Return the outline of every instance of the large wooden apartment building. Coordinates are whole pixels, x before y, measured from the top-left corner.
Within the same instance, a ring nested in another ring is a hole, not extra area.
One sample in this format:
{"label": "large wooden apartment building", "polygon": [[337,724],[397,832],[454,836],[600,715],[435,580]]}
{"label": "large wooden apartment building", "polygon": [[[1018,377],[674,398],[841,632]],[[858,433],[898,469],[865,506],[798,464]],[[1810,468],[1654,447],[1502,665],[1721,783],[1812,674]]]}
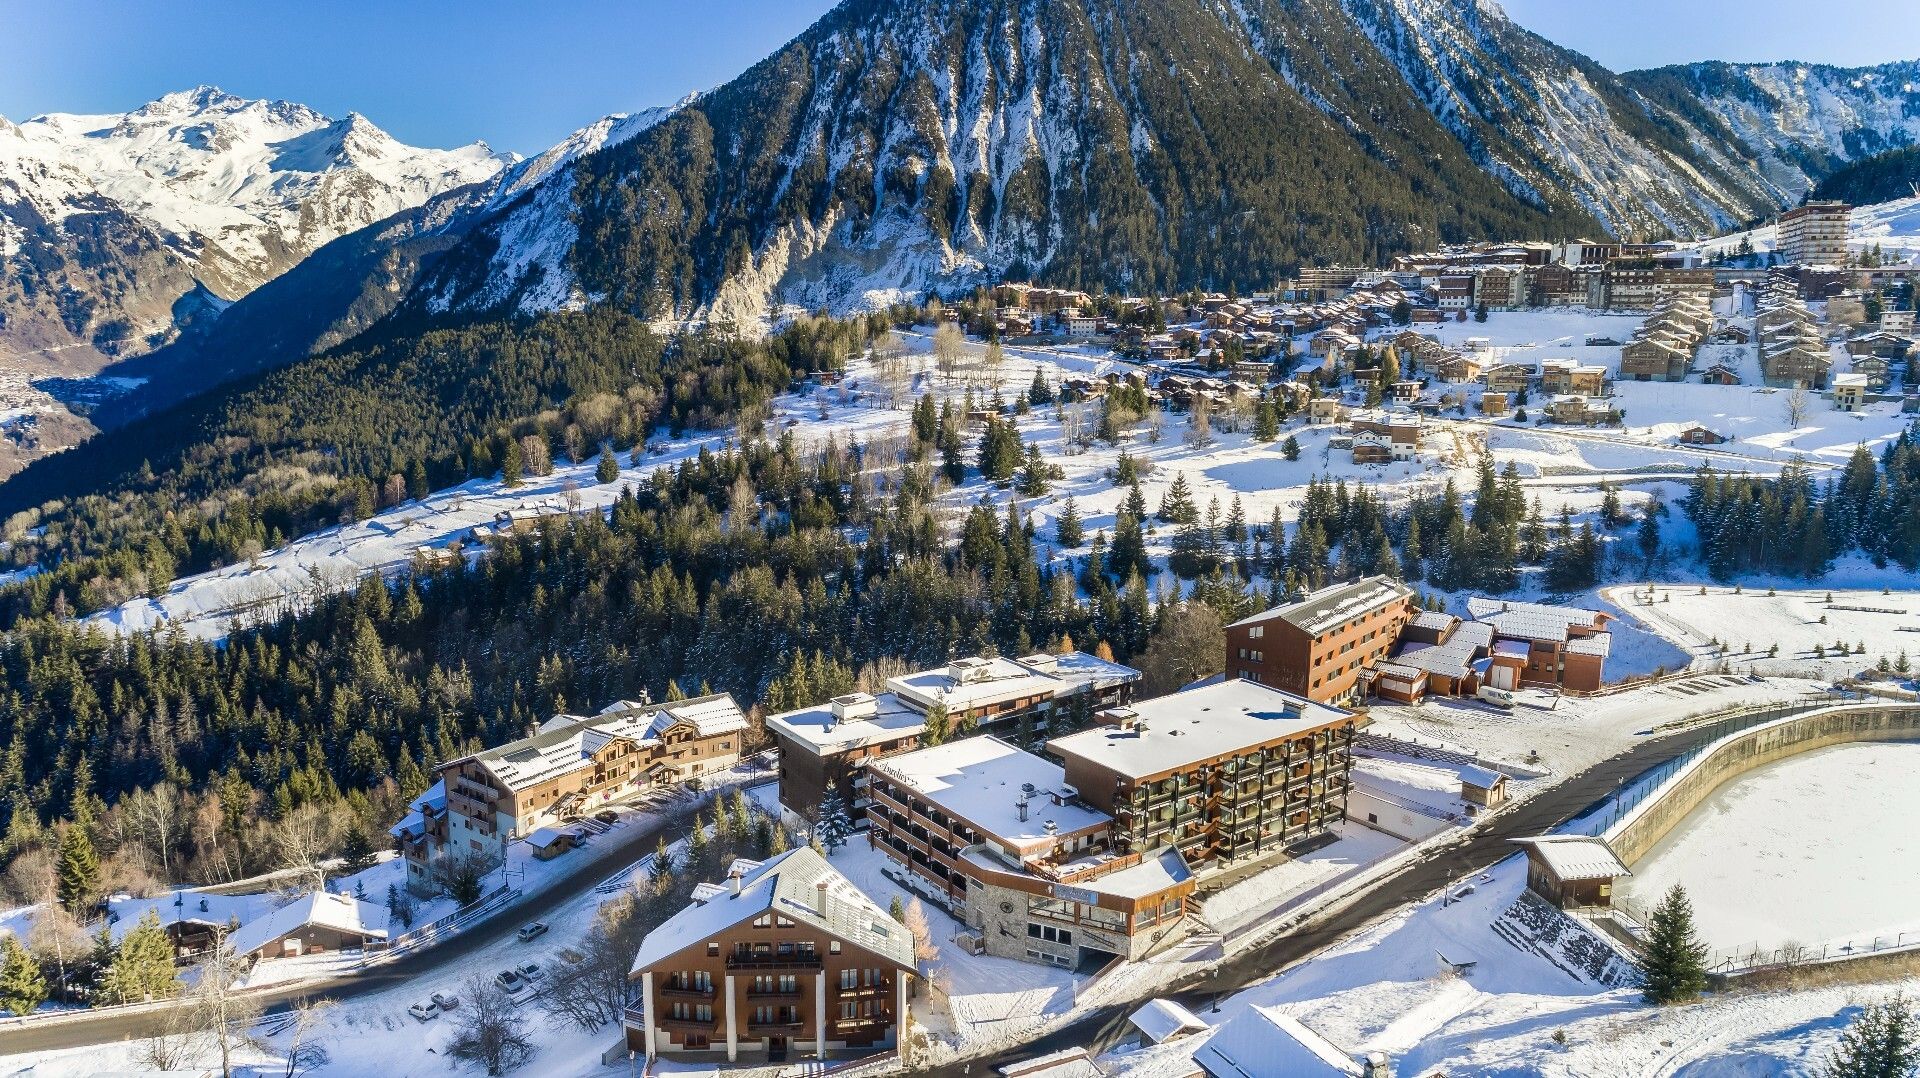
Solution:
{"label": "large wooden apartment building", "polygon": [[556,715],[530,736],[447,762],[437,770],[435,782],[390,831],[407,863],[407,886],[416,893],[431,894],[443,888],[448,865],[468,858],[488,869],[503,862],[508,843],[650,789],[733,768],[738,761],[748,721],[728,694],[656,704],[621,700],[594,716]]}
{"label": "large wooden apartment building", "polygon": [[1131,855],[1176,849],[1186,864],[1205,871],[1271,854],[1322,832],[1344,817],[1350,781],[1350,747],[1358,720],[1356,714],[1259,683],[1235,678],[1103,713],[1096,728],[1052,740],[1048,751],[1063,760],[1066,781],[1087,804],[1114,817],[1114,847]]}
{"label": "large wooden apartment building", "polygon": [[930,747],[871,765],[869,842],[897,862],[897,878],[964,921],[971,930],[961,942],[987,954],[1073,968],[1096,967],[1117,958],[1139,960],[1181,926],[1195,882],[1177,851],[1131,851],[1116,844],[1112,817],[1084,802],[1066,781],[1061,766],[989,735]]}
{"label": "large wooden apartment building", "polygon": [[785,1060],[790,1050],[823,1057],[833,1049],[899,1045],[915,963],[913,941],[908,930],[810,848],[800,847],[762,862],[736,861],[725,884],[701,884],[691,904],[647,934],[634,958],[629,977],[640,1005],[627,1011],[625,1027],[629,1047],[651,1061],[668,1054],[723,1052],[730,1063],[746,1050],[773,1064]]}
{"label": "large wooden apartment building", "polygon": [[1412,591],[1387,576],[1375,576],[1314,591],[1296,602],[1280,605],[1226,626],[1226,677],[1262,683],[1322,703],[1344,702],[1358,695],[1362,672],[1390,652],[1404,626],[1417,612]]}

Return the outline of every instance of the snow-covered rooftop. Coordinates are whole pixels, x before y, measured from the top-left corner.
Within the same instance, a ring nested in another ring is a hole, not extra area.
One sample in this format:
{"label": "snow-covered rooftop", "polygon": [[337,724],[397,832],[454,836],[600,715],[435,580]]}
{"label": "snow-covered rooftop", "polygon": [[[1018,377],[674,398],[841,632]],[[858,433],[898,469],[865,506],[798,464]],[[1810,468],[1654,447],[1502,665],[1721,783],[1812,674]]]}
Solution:
{"label": "snow-covered rooftop", "polygon": [[320,926],[337,931],[384,939],[388,934],[388,910],[383,906],[360,901],[351,896],[315,891],[306,894],[266,916],[245,923],[229,937],[234,955],[248,955],[308,925]]}
{"label": "snow-covered rooftop", "polygon": [[717,694],[688,700],[646,705],[626,703],[594,717],[557,715],[543,723],[533,736],[481,751],[472,758],[490,770],[508,789],[519,790],[590,764],[592,756],[612,740],[623,738],[642,744],[657,740],[668,730],[683,722],[692,726],[700,738],[746,729],[747,721],[729,694]]}
{"label": "snow-covered rooftop", "polygon": [[1177,1036],[1204,1031],[1209,1028],[1207,1024],[1178,1002],[1161,997],[1150,1000],[1129,1016],[1129,1021],[1154,1043],[1161,1043]]}
{"label": "snow-covered rooftop", "polygon": [[1193,1059],[1214,1078],[1315,1078],[1319,1076],[1359,1076],[1364,1072],[1359,1063],[1325,1038],[1276,1008],[1253,1006],[1218,1029],[1195,1053]]}
{"label": "snow-covered rooftop", "polygon": [[[1079,802],[1067,784],[1061,766],[989,735],[965,738],[868,764],[870,769],[914,791],[921,798],[1007,848],[1022,853],[1051,847],[1059,837],[1108,826],[1110,817]],[[1028,801],[1025,819],[1021,818],[1019,803],[1024,795]]]}
{"label": "snow-covered rooftop", "polygon": [[1310,593],[1298,601],[1274,607],[1236,622],[1230,627],[1250,625],[1279,618],[1307,633],[1317,635],[1345,621],[1372,612],[1412,594],[1406,587],[1381,574],[1348,583],[1332,585]]}
{"label": "snow-covered rooftop", "polygon": [[1137,779],[1186,768],[1199,762],[1244,751],[1352,718],[1350,712],[1250,681],[1232,679],[1137,703],[1131,709],[1137,720],[1127,730],[1118,725],[1104,726],[1054,739],[1047,747],[1057,754],[1085,759]]}
{"label": "snow-covered rooftop", "polygon": [[1529,848],[1560,881],[1608,879],[1632,874],[1603,838],[1573,835],[1549,835],[1513,840]]}
{"label": "snow-covered rooftop", "polygon": [[646,935],[632,963],[633,973],[650,969],[685,949],[702,943],[719,933],[769,911],[811,926],[911,970],[915,968],[910,934],[855,885],[809,847],[802,846],[742,870],[737,893],[730,882],[701,901],[694,901]]}

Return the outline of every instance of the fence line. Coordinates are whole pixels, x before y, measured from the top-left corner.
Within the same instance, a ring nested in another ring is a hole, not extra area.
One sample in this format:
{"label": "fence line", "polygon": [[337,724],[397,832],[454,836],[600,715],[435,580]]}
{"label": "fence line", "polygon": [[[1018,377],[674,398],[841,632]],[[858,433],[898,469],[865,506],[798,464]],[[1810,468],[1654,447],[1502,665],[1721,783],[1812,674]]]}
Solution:
{"label": "fence line", "polygon": [[1759,705],[1707,724],[1699,729],[1699,736],[1680,754],[1653,770],[1634,779],[1632,786],[1623,788],[1606,807],[1589,818],[1569,825],[1568,832],[1589,836],[1599,836],[1624,818],[1647,799],[1659,793],[1674,775],[1697,759],[1724,738],[1767,723],[1843,704],[1848,701],[1834,699],[1779,705]]}

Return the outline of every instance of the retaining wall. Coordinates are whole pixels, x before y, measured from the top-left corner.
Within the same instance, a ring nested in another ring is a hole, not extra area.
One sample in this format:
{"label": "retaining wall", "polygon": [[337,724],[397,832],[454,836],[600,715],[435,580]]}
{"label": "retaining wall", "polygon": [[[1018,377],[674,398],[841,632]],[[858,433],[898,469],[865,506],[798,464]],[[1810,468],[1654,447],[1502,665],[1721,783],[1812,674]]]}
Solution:
{"label": "retaining wall", "polygon": [[1880,741],[1920,741],[1920,707],[1895,707],[1883,704],[1846,705],[1786,718],[1731,735],[1704,751],[1663,786],[1605,831],[1603,836],[1625,863],[1631,867],[1702,802],[1727,781],[1750,770],[1812,750],[1839,744]]}

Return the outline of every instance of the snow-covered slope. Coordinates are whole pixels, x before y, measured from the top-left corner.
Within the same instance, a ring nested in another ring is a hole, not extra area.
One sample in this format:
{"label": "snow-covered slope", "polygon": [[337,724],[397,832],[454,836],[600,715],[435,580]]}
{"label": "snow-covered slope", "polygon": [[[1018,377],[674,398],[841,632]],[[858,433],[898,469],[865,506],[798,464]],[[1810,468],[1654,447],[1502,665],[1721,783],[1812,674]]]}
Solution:
{"label": "snow-covered slope", "polygon": [[[1900,139],[1906,84],[1892,72],[1849,80],[1830,69],[1754,117],[1734,123],[1732,101],[1758,95],[1670,72],[1621,77],[1512,23],[1492,0],[1163,0],[1150,6],[1106,0],[857,0],[839,6],[774,56],[615,148],[568,170],[576,182],[510,206],[419,287],[426,309],[537,310],[606,301],[652,317],[712,317],[748,322],[780,304],[853,308],[931,289],[958,290],[1008,271],[1136,290],[1267,283],[1304,263],[1365,260],[1446,240],[1609,232],[1626,237],[1709,236],[1792,202],[1822,166]],[[1766,115],[1792,116],[1807,113],[1769,140]]]}
{"label": "snow-covered slope", "polygon": [[58,348],[116,355],[135,353],[171,335],[174,302],[199,285],[223,301],[239,298],[338,237],[453,190],[488,180],[519,159],[477,143],[450,151],[404,145],[356,113],[336,121],[300,104],[244,99],[205,86],[165,96],[124,115],[47,114],[21,123],[0,123],[0,255],[10,270],[0,288],[0,349],[11,352]]}

